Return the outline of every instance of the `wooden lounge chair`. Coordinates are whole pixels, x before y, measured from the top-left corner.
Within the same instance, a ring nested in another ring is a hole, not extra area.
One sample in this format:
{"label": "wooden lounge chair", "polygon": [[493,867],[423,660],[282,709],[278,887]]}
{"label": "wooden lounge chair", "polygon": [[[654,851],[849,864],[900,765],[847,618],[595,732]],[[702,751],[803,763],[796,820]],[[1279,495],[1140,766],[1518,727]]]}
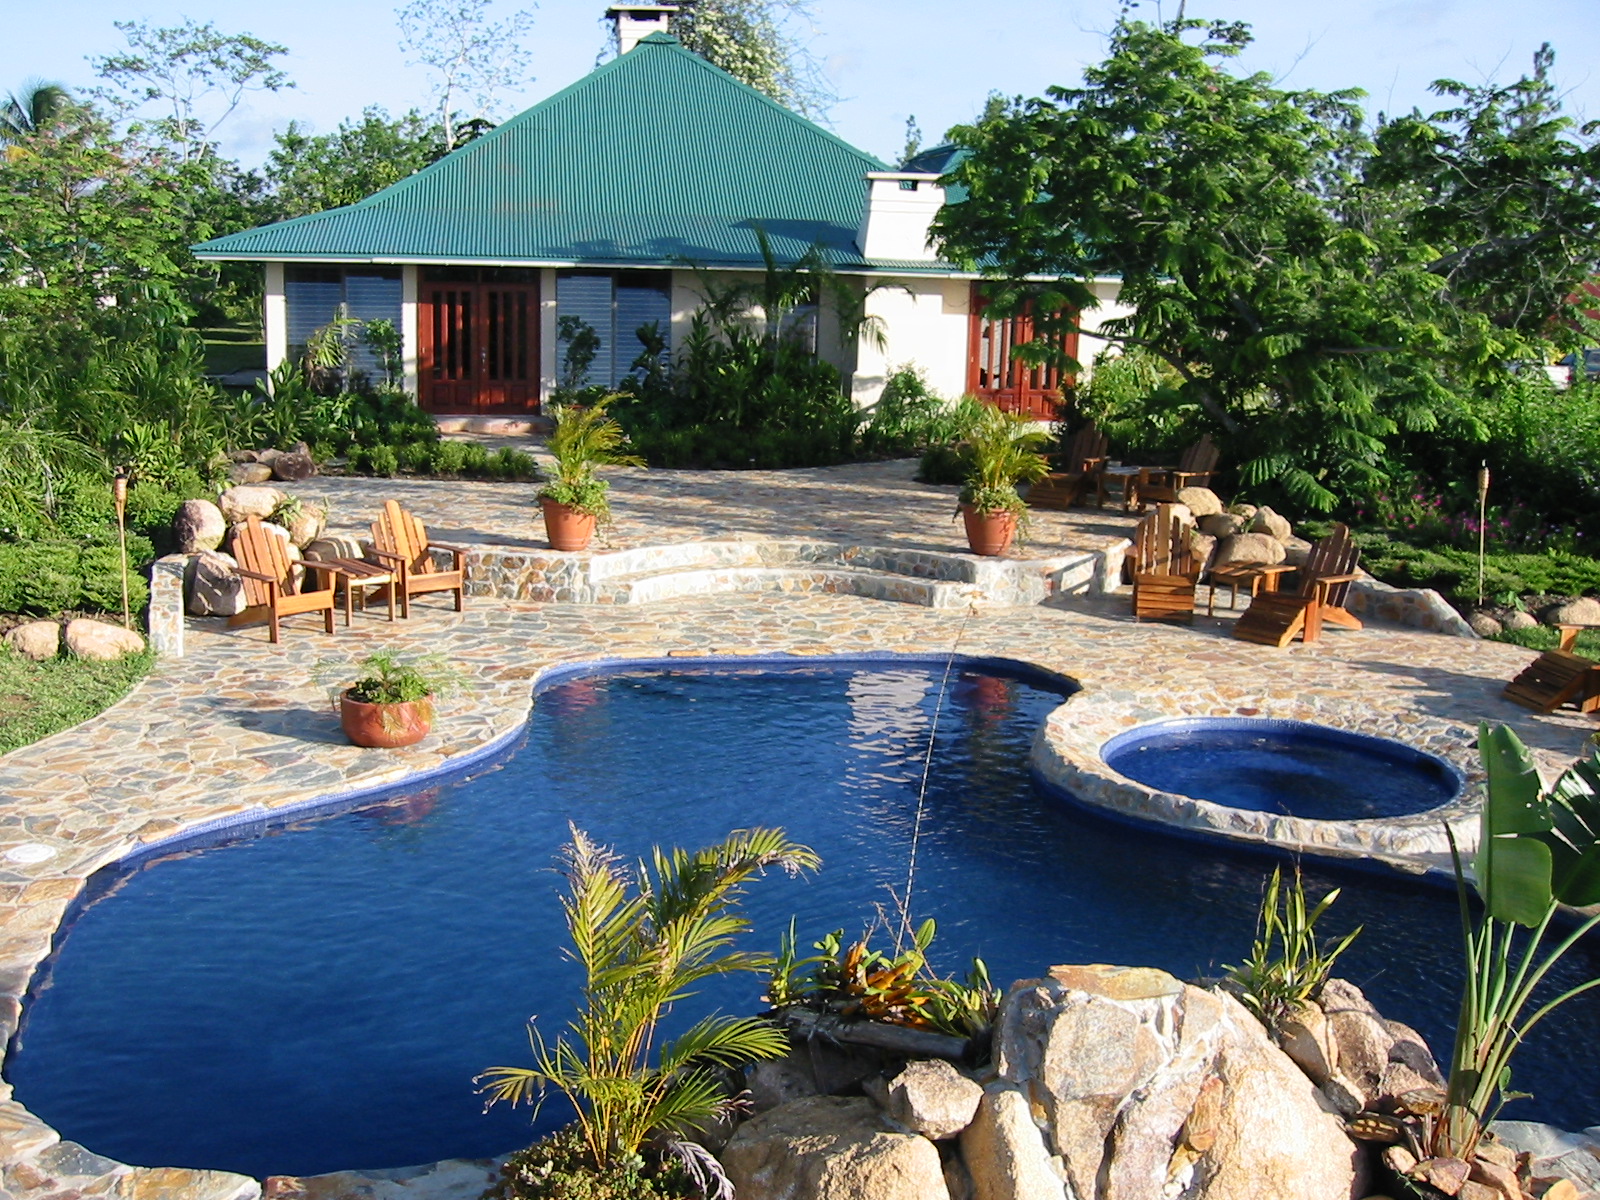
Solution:
{"label": "wooden lounge chair", "polygon": [[1193,486],[1209,487],[1221,454],[1208,433],[1183,451],[1177,467],[1170,469],[1150,468],[1142,472],[1138,484],[1138,500],[1141,507],[1146,503],[1177,503],[1180,489]]}
{"label": "wooden lounge chair", "polygon": [[[401,615],[408,618],[410,596],[439,591],[454,592],[455,611],[460,612],[464,606],[465,550],[459,547],[430,541],[421,521],[403,509],[399,502],[391,500],[385,503],[382,514],[371,526],[374,546],[373,554],[385,563],[395,565],[399,568]],[[453,568],[445,571],[435,562],[431,553],[433,549],[444,550],[453,556]]]}
{"label": "wooden lounge chair", "polygon": [[1542,653],[1510,682],[1502,692],[1504,697],[1539,712],[1553,712],[1567,704],[1574,704],[1580,712],[1600,712],[1600,664],[1566,650],[1559,649]]}
{"label": "wooden lounge chair", "polygon": [[232,551],[239,564],[247,608],[229,619],[230,627],[266,622],[269,626],[269,639],[274,645],[280,641],[280,622],[283,617],[310,612],[323,612],[325,620],[325,632],[334,633],[335,594],[330,573],[327,589],[299,591],[285,540],[263,528],[259,518],[252,515],[234,537]]}
{"label": "wooden lounge chair", "polygon": [[1027,498],[1028,506],[1038,509],[1066,509],[1076,504],[1104,464],[1108,448],[1108,438],[1091,421],[1074,434],[1062,456],[1062,460],[1067,470],[1048,474],[1030,487]]}
{"label": "wooden lounge chair", "polygon": [[1131,570],[1133,586],[1133,612],[1135,619],[1193,620],[1198,580],[1202,567],[1195,557],[1191,524],[1180,516],[1172,505],[1163,504],[1139,522],[1135,535]]}
{"label": "wooden lounge chair", "polygon": [[1349,529],[1341,524],[1312,547],[1305,564],[1298,568],[1299,588],[1294,592],[1260,592],[1234,625],[1233,635],[1244,640],[1283,648],[1298,634],[1306,644],[1317,641],[1324,622],[1359,630],[1363,623],[1345,608],[1350,584],[1358,578],[1359,549],[1352,542]]}

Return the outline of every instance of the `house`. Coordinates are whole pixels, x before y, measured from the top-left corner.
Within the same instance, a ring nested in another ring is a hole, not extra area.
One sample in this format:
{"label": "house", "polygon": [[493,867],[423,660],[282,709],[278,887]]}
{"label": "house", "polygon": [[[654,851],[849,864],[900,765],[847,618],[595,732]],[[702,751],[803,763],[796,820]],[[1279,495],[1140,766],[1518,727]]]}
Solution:
{"label": "house", "polygon": [[[946,199],[936,154],[897,170],[765,97],[687,50],[665,32],[673,6],[619,5],[610,10],[623,52],[591,74],[425,169],[355,204],[213,239],[193,249],[200,259],[261,261],[266,272],[265,331],[268,368],[297,353],[312,332],[337,315],[392,320],[403,335],[405,385],[432,414],[531,415],[558,384],[561,317],[581,317],[601,338],[588,382],[611,385],[626,375],[641,349],[634,331],[654,321],[680,346],[708,280],[725,282],[763,270],[762,236],[778,259],[792,263],[812,249],[864,296],[865,311],[880,318],[887,348],[846,338],[826,310],[811,317],[815,352],[837,365],[859,404],[872,404],[892,367],[912,362],[946,396],[972,392],[1011,409],[1047,416],[1059,382],[1056,371],[1014,363],[1010,348],[1033,336],[1027,318],[986,318],[977,276],[941,262],[927,244],[929,224]],[[1104,280],[1098,320],[1117,314],[1115,280]],[[1094,347],[1068,347],[1090,362]]]}

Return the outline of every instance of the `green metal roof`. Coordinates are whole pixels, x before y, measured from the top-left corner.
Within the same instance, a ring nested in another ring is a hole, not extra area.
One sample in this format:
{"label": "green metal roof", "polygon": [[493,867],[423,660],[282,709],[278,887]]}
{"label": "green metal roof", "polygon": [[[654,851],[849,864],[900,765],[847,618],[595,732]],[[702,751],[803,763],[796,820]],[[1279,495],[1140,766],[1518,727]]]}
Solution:
{"label": "green metal roof", "polygon": [[450,262],[756,265],[762,261],[755,228],[764,228],[779,259],[794,260],[818,243],[836,267],[865,267],[855,242],[866,199],[865,173],[889,169],[882,163],[736,80],[662,34],[654,34],[627,53],[433,165],[353,205],[213,239],[193,248],[202,259],[409,260]]}

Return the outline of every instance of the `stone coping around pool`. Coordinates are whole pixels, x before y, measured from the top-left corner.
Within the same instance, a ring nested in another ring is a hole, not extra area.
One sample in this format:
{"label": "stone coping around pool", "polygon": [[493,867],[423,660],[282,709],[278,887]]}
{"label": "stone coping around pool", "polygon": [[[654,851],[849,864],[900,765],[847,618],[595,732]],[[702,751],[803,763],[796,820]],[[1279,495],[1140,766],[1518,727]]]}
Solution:
{"label": "stone coping around pool", "polygon": [[[1500,685],[1533,656],[1507,644],[1380,629],[1340,633],[1312,646],[1275,650],[1229,639],[1222,623],[1202,620],[1194,628],[1136,625],[1120,599],[1090,597],[1023,608],[947,611],[828,595],[711,597],[645,606],[475,604],[459,615],[439,596],[420,602],[407,623],[367,617],[333,639],[297,625],[274,647],[260,629],[227,630],[219,620],[193,624],[189,658],[165,657],[129,697],[88,722],[0,758],[0,1046],[10,1047],[30,980],[51,951],[64,916],[95,870],[178,835],[392,786],[502,747],[527,721],[535,682],[560,665],[616,660],[845,656],[948,652],[1018,661],[1079,680],[1084,689],[1053,712],[1035,744],[1031,761],[1046,783],[1076,784],[1079,797],[1140,818],[1153,790],[1113,776],[1098,757],[1108,736],[1151,721],[1181,715],[1262,715],[1310,721],[1401,740],[1451,761],[1477,781],[1472,744],[1479,718],[1509,724],[1525,739],[1547,778],[1580,751],[1595,725],[1573,714],[1535,715],[1499,699]],[[475,681],[473,693],[441,703],[439,726],[421,745],[397,752],[358,750],[339,737],[336,716],[311,681],[311,667],[331,653],[354,658],[376,649],[442,650]],[[63,1140],[0,1085],[0,1176],[15,1195],[33,1200],[73,1188],[87,1194],[241,1200],[259,1194],[257,1182],[221,1172],[126,1167]],[[1263,841],[1264,832],[1228,829],[1229,819],[1165,799],[1180,810],[1173,832],[1220,831],[1240,841]],[[1279,825],[1283,843],[1338,857],[1368,852],[1308,830]],[[1403,830],[1391,840],[1375,839],[1376,857],[1408,871],[1428,862]],[[364,1194],[355,1186],[324,1199]]]}
{"label": "stone coping around pool", "polygon": [[1299,705],[1248,719],[1296,721],[1378,738],[1433,755],[1447,763],[1463,780],[1455,800],[1417,814],[1343,821],[1308,818],[1234,807],[1154,788],[1123,775],[1105,762],[1104,749],[1116,737],[1157,722],[1134,705],[1101,696],[1078,696],[1051,715],[1034,746],[1031,763],[1036,774],[1053,792],[1118,819],[1161,825],[1176,832],[1305,855],[1380,864],[1408,874],[1451,874],[1450,836],[1465,855],[1476,847],[1483,776],[1476,749],[1476,730],[1463,726],[1435,726],[1384,714],[1329,710],[1327,706]]}

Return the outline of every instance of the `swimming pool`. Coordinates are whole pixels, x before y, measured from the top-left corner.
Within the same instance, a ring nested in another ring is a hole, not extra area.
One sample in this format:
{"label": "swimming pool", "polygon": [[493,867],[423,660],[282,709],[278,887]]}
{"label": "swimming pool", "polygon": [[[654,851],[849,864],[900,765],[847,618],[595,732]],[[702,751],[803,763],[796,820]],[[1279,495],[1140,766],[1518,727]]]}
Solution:
{"label": "swimming pool", "polygon": [[[559,881],[550,869],[570,820],[631,856],[656,843],[700,846],[748,824],[780,825],[824,855],[823,872],[807,881],[773,876],[751,887],[752,946],[772,947],[794,913],[803,944],[839,926],[857,931],[903,882],[918,783],[944,671],[930,662],[810,662],[786,667],[618,667],[569,677],[542,691],[521,743],[465,780],[439,780],[338,815],[303,819],[225,844],[183,847],[96,878],[33,987],[6,1072],[22,1102],[69,1138],[122,1161],[282,1174],[383,1167],[502,1152],[530,1139],[527,1111],[482,1113],[470,1077],[489,1065],[527,1062],[526,1018],[553,1033],[571,1016],[577,973],[560,957]],[[953,972],[981,952],[999,981],[1037,973],[1052,963],[1103,961],[1155,965],[1192,978],[1246,955],[1266,863],[1236,851],[1107,823],[1039,790],[1025,768],[1032,737],[1069,688],[1021,669],[969,661],[953,674],[939,718],[919,863],[916,915],[938,918],[937,964]],[[1458,920],[1449,892],[1317,866],[1306,871],[1310,888],[1346,887],[1327,932],[1367,926],[1340,966],[1391,1016],[1417,1026],[1444,1053],[1456,1001]],[[1540,1029],[1519,1061],[1518,1084],[1540,1094],[1506,1114],[1583,1127],[1600,1113],[1600,1080],[1565,1041],[1600,1036],[1600,1004],[1583,997]],[[759,1008],[759,980],[744,976],[709,988],[680,1015]],[[1590,946],[1566,963],[1564,981],[1600,971]]]}

